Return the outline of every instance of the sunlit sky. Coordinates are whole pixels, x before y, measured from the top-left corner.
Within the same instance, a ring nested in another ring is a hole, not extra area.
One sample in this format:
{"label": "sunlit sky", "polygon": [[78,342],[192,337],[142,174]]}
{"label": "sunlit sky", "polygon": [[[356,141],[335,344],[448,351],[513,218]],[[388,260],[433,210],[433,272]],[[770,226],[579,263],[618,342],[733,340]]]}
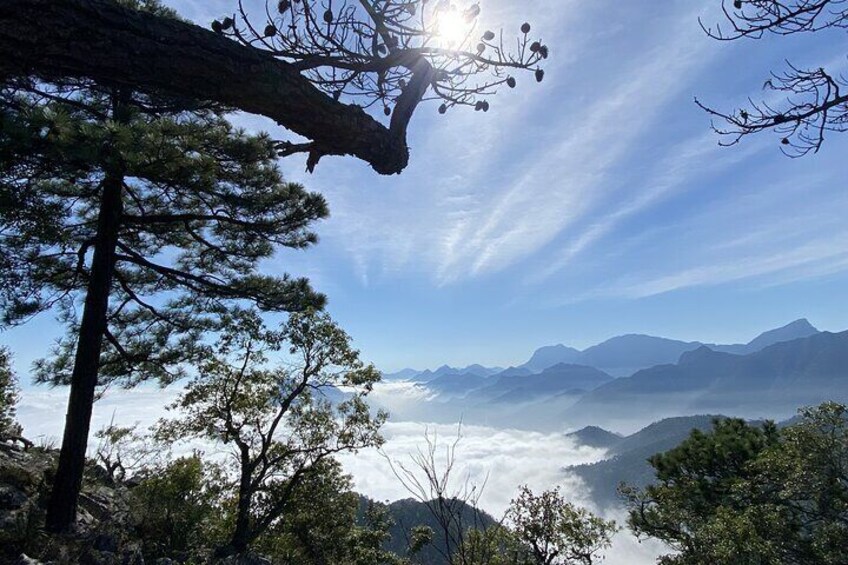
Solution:
{"label": "sunlit sky", "polygon": [[[325,158],[311,176],[298,156],[280,163],[289,177],[325,194],[333,216],[318,227],[322,242],[310,251],[281,253],[266,269],[308,276],[329,298],[329,309],[369,359],[385,370],[479,363],[504,366],[522,362],[539,346],[558,342],[583,347],[617,334],[634,332],[718,342],[746,341],[757,333],[803,316],[826,331],[848,329],[848,195],[845,170],[848,136],[832,135],[818,155],[792,160],[780,154],[778,136],[768,133],[733,148],[720,148],[704,113],[693,104],[694,96],[725,110],[739,106],[747,96],[759,97],[769,70],[783,68],[785,58],[800,66],[846,67],[843,32],[720,44],[704,36],[697,21],[718,22],[718,0],[589,0],[482,0],[484,27],[515,29],[528,20],[552,50],[545,81],[538,86],[529,76],[493,99],[489,113],[458,110],[440,117],[434,104],[420,108],[410,130],[411,164],[400,176],[380,177],[354,158]],[[14,348],[21,373],[59,331],[48,313],[26,326],[0,335],[0,341]],[[232,10],[236,0],[168,0],[183,16],[203,24]],[[285,134],[264,119],[238,116],[242,126]]]}

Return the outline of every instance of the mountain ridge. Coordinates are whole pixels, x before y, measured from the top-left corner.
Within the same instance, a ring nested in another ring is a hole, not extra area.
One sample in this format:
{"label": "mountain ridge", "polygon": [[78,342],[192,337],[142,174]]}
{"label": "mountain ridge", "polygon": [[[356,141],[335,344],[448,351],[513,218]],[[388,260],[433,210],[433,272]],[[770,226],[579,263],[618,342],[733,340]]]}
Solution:
{"label": "mountain ridge", "polygon": [[567,417],[578,422],[586,421],[600,410],[623,421],[643,414],[646,401],[655,416],[670,416],[681,411],[718,411],[736,414],[751,410],[786,410],[793,410],[799,406],[819,402],[824,398],[841,399],[848,398],[848,331],[838,333],[820,332],[805,338],[775,343],[754,353],[739,355],[713,350],[705,345],[682,355],[678,363],[661,365],[641,370],[630,377],[617,379],[590,391],[569,408]]}
{"label": "mountain ridge", "polygon": [[720,352],[741,355],[752,353],[774,344],[822,333],[805,318],[800,318],[783,326],[762,332],[745,344],[716,344],[697,341],[685,341],[639,333],[629,333],[615,336],[582,350],[562,344],[548,345],[537,348],[525,363],[505,369],[474,364],[459,368],[444,365],[434,370],[405,369],[383,375],[388,380],[409,380],[417,382],[427,382],[443,376],[456,375],[496,376],[507,371],[514,373],[537,374],[552,366],[562,363],[594,367],[615,377],[630,376],[640,370],[658,365],[677,363],[683,354],[705,347]]}

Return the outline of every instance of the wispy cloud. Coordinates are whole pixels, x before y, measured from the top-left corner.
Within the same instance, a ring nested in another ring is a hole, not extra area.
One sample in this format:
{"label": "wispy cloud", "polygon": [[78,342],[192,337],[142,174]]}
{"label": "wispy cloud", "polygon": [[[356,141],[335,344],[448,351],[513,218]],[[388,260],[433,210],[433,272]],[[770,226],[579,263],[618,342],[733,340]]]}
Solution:
{"label": "wispy cloud", "polygon": [[[794,272],[793,280],[820,274],[822,267],[826,267],[825,272],[831,272],[835,265],[845,269],[848,252],[842,242],[828,238],[808,243],[787,251],[770,256],[741,258],[737,257],[725,262],[700,266],[642,281],[630,283],[625,281],[601,291],[602,294],[632,298],[641,298],[690,287],[714,285],[754,278],[769,274]],[[836,235],[844,241],[848,235],[848,231]],[[808,266],[814,267],[815,271],[805,271]]]}
{"label": "wispy cloud", "polygon": [[696,180],[711,172],[724,169],[750,157],[760,149],[762,144],[754,144],[734,152],[729,152],[718,147],[712,132],[705,132],[670,148],[665,157],[656,164],[653,174],[643,181],[636,179],[627,181],[628,193],[636,194],[632,200],[623,199],[611,205],[581,232],[570,238],[564,248],[557,252],[547,265],[528,277],[528,281],[537,283],[546,279],[570,265],[575,258],[612,233],[619,224],[656,204],[671,195],[679,195],[697,184]]}
{"label": "wispy cloud", "polygon": [[[436,272],[439,282],[445,283],[502,269],[541,249],[604,199],[608,178],[618,161],[648,133],[663,108],[709,60],[703,43],[692,42],[690,30],[684,25],[674,25],[666,37],[660,38],[660,45],[645,54],[620,75],[609,76],[596,101],[576,113],[557,112],[546,125],[561,136],[552,144],[538,146],[533,159],[522,164],[523,173],[500,182],[505,188],[487,187],[494,194],[471,218],[454,227]],[[563,91],[569,88],[567,76],[562,78],[554,88]],[[695,21],[693,13],[685,13],[680,21]],[[640,200],[649,201],[653,196],[649,195]],[[586,241],[596,236],[585,234]]]}
{"label": "wispy cloud", "polygon": [[793,179],[776,182],[764,178],[757,188],[731,200],[722,200],[697,214],[688,216],[685,221],[659,226],[639,239],[637,245],[627,252],[645,257],[644,265],[634,267],[625,274],[605,278],[605,282],[593,286],[590,290],[568,298],[568,302],[602,298],[643,298],[677,290],[747,281],[759,288],[819,278],[848,270],[848,231],[844,226],[844,211],[848,206],[848,199],[828,175],[818,176],[810,174],[802,184]]}
{"label": "wispy cloud", "polygon": [[[640,38],[627,38],[649,46],[641,54],[611,63],[615,67],[600,75],[589,63],[599,35],[581,32],[595,15],[591,4],[574,2],[563,8],[559,3],[542,19],[543,7],[529,6],[525,15],[532,21],[543,19],[541,34],[552,44],[554,56],[543,85],[523,84],[498,96],[491,115],[457,111],[452,117],[431,122],[425,107],[413,133],[413,163],[400,179],[378,179],[362,176],[350,167],[335,162],[308,181],[327,193],[335,214],[326,231],[325,242],[340,245],[362,273],[383,276],[409,271],[424,274],[440,286],[510,268],[540,250],[607,196],[609,177],[621,160],[637,149],[670,99],[678,95],[710,60],[708,42],[691,41],[696,14],[689,10]],[[362,183],[365,188],[349,188]]]}

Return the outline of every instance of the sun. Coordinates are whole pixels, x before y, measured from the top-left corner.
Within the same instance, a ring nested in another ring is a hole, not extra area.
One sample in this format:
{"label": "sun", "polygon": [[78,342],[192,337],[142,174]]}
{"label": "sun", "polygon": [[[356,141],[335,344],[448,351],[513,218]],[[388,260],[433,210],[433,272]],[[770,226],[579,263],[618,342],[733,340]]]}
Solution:
{"label": "sun", "polygon": [[463,43],[467,38],[472,26],[460,11],[455,9],[446,9],[439,12],[436,28],[436,36],[449,47],[457,47]]}

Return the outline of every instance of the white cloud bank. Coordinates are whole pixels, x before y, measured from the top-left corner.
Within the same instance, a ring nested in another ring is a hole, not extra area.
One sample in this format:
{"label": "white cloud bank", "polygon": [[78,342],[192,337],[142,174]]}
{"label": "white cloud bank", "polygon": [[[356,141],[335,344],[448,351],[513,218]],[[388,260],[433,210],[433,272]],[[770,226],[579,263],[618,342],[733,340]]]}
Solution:
{"label": "white cloud bank", "polygon": [[[548,434],[519,430],[463,425],[461,429],[462,438],[456,451],[457,464],[455,477],[461,481],[467,476],[472,484],[485,484],[480,506],[497,516],[501,516],[520,485],[526,484],[536,491],[559,485],[570,500],[580,505],[592,506],[587,491],[579,479],[563,473],[562,468],[569,465],[597,461],[604,456],[603,450],[579,446],[560,432]],[[438,445],[444,447],[456,438],[457,424],[429,424],[414,422],[388,422],[383,430],[387,441],[382,451],[365,450],[355,455],[346,455],[341,458],[345,467],[353,476],[357,490],[379,500],[397,500],[409,496],[392,472],[389,459],[409,464],[409,456],[425,446],[425,433],[436,434]],[[173,401],[180,392],[178,388],[160,389],[153,387],[141,387],[131,391],[119,390],[109,391],[95,406],[91,430],[96,430],[113,420],[120,425],[137,424],[144,429],[166,414],[165,407]],[[38,441],[59,441],[63,425],[67,395],[67,389],[46,390],[28,389],[23,392],[18,411],[18,418],[24,428],[25,435]],[[604,563],[611,565],[640,565],[653,563],[659,549],[653,544],[640,544],[627,532],[620,532]],[[623,515],[610,515],[623,525]]]}

